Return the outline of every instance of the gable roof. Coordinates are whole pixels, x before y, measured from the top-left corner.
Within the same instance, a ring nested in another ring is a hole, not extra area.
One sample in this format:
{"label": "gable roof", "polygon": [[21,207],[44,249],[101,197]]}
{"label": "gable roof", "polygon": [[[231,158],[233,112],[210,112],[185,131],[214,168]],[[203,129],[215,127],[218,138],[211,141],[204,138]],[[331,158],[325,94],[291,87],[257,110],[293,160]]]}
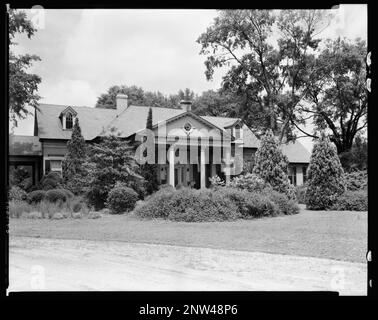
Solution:
{"label": "gable roof", "polygon": [[9,135],[9,155],[32,155],[37,156],[42,155],[42,146],[39,140],[39,136],[33,136],[13,135]]}
{"label": "gable roof", "polygon": [[281,145],[281,149],[284,155],[286,155],[290,163],[309,163],[311,154],[310,153],[297,139],[295,142],[289,142]]}
{"label": "gable roof", "polygon": [[[63,130],[63,128],[59,116],[67,107],[66,105],[39,104],[39,109],[36,113],[39,139],[70,139],[72,130]],[[116,114],[116,109],[95,108],[89,107],[82,107],[70,106],[76,113],[79,120],[82,133],[85,140],[90,140],[94,139],[105,125],[115,118]]]}

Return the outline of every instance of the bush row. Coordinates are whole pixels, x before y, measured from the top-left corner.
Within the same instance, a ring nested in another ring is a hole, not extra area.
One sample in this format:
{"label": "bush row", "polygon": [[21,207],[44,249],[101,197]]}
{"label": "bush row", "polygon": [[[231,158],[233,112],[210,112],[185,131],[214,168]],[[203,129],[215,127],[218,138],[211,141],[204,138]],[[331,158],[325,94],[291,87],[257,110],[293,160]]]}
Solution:
{"label": "bush row", "polygon": [[37,203],[43,201],[41,200],[46,200],[54,203],[59,201],[61,202],[65,202],[69,199],[73,198],[74,196],[72,192],[68,190],[64,189],[51,189],[46,191],[44,190],[37,190],[33,191],[28,194],[27,199],[29,203]]}
{"label": "bush row", "polygon": [[165,188],[157,192],[135,209],[135,214],[143,218],[161,218],[178,221],[194,222],[205,221],[217,221],[234,220],[240,218],[246,219],[267,216],[273,216],[281,214],[294,214],[300,212],[294,201],[290,200],[284,195],[274,191],[251,192],[230,187],[225,187],[212,190],[197,190],[184,188],[180,190],[175,190],[172,188]]}

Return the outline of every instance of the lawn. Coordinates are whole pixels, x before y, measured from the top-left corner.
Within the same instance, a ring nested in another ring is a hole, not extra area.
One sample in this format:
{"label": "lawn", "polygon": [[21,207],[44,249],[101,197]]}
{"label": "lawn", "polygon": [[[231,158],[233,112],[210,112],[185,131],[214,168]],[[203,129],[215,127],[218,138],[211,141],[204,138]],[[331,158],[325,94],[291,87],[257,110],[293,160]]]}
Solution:
{"label": "lawn", "polygon": [[10,219],[9,230],[11,236],[22,236],[63,239],[109,240],[142,243],[149,243],[227,249],[264,252],[317,257],[356,262],[365,262],[365,256],[367,248],[367,212],[309,211],[302,208],[300,213],[296,215],[229,222],[213,222],[191,223],[156,220],[142,221],[131,215],[110,215],[104,216],[100,219],[70,219],[60,220],[38,219]]}

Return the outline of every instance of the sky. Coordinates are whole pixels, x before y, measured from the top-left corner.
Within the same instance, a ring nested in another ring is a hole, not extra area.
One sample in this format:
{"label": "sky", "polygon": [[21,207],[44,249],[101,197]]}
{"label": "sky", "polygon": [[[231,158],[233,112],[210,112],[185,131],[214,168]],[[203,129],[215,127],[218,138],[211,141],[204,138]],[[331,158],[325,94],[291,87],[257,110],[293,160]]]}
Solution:
{"label": "sky", "polygon": [[[204,56],[199,54],[201,46],[195,41],[211,24],[218,12],[214,10],[145,10],[111,10],[90,9],[86,10],[28,10],[28,15],[38,30],[30,40],[24,35],[16,36],[17,45],[11,48],[16,54],[37,54],[42,59],[30,68],[30,72],[38,74],[42,79],[38,92],[42,98],[40,102],[45,103],[81,106],[94,106],[98,97],[113,85],[137,85],[148,91],[159,91],[165,94],[175,94],[181,89],[189,88],[198,94],[210,89],[216,90],[220,88],[224,70],[215,72],[213,81],[207,81],[205,75]],[[353,39],[357,37],[367,39],[367,5],[341,5],[338,9],[334,9],[335,17],[330,26],[318,36],[324,38],[346,37]],[[18,127],[13,130],[14,134],[33,135],[33,116],[19,122]],[[311,139],[301,139],[307,149],[311,149]]]}

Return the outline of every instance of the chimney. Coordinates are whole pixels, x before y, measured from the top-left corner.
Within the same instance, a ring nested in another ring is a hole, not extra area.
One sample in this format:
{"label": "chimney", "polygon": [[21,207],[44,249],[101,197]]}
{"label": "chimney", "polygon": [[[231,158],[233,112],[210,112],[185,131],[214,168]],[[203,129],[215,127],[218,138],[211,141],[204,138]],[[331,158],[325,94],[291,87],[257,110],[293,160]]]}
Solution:
{"label": "chimney", "polygon": [[116,99],[116,106],[117,112],[118,114],[123,111],[128,107],[128,96],[125,94],[117,94]]}
{"label": "chimney", "polygon": [[180,103],[181,109],[182,109],[188,112],[189,111],[191,111],[191,108],[192,102],[187,100],[181,100]]}

